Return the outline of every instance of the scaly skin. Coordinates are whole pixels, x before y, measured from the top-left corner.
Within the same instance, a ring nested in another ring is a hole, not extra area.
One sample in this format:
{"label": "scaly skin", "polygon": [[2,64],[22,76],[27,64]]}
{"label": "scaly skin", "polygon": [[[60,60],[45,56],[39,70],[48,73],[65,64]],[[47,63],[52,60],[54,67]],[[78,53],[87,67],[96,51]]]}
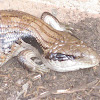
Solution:
{"label": "scaly skin", "polygon": [[[42,20],[29,14],[19,11],[13,11],[1,10],[0,13],[0,54],[4,56],[6,60],[1,62],[1,65],[7,61],[8,59],[6,58],[10,58],[8,52],[13,52],[17,51],[18,48],[16,47],[17,48],[13,50],[12,51],[11,46],[12,48],[16,41],[20,41],[20,39],[28,37],[35,38],[40,45],[43,51],[43,52],[41,55],[41,59],[45,66],[50,68],[51,69],[59,72],[63,72],[77,70],[81,68],[87,68],[92,67],[99,64],[99,57],[96,52],[89,47],[82,41],[73,36],[67,31],[63,25],[60,25],[59,21],[53,16],[49,13],[45,12],[42,16]],[[33,64],[25,63],[23,61],[28,59],[25,56],[26,55],[26,51],[25,50],[25,54],[22,50],[21,52],[18,56],[18,60],[23,63],[24,63],[25,66],[29,66],[30,65],[34,66]],[[28,54],[30,51],[29,49],[29,52],[27,52]],[[10,54],[13,55],[13,53]],[[32,62],[33,61],[29,62],[32,63]],[[1,59],[2,61],[2,56]],[[60,30],[59,28],[60,26]]]}

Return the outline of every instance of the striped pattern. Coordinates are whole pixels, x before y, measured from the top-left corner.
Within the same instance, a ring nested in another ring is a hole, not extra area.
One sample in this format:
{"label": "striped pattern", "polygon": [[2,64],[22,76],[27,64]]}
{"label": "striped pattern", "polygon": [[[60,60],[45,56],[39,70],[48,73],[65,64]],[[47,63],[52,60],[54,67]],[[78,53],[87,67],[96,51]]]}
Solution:
{"label": "striped pattern", "polygon": [[[23,37],[27,37],[30,36],[35,37],[38,42],[39,43],[40,43],[44,51],[46,50],[43,48],[46,48],[47,52],[51,51],[53,48],[57,48],[56,46],[59,44],[64,45],[65,43],[65,38],[64,34],[56,30],[55,30],[47,24],[40,19],[33,16],[29,14],[23,12],[15,11],[7,11],[4,10],[0,11],[0,39],[1,45],[0,43],[0,48],[5,48],[5,49],[9,47],[12,43],[19,39]],[[6,44],[6,48],[5,46]]]}
{"label": "striped pattern", "polygon": [[[29,14],[23,12],[17,11],[11,11],[1,10],[0,13],[0,66],[4,64],[14,53],[16,51],[22,46],[19,44],[16,45],[16,41],[20,40],[20,39],[32,37],[35,38],[40,45],[43,51],[43,56],[40,57],[44,64],[48,66],[50,69],[61,72],[72,71],[77,70],[81,68],[87,68],[92,67],[98,64],[99,62],[99,57],[95,51],[94,51],[89,47],[82,41],[72,35],[67,32],[69,31],[64,32],[64,31],[55,30],[56,28],[58,29],[55,24],[52,24],[56,26],[54,28],[52,25],[50,26],[42,20]],[[18,58],[21,60],[23,58],[24,60],[22,61],[25,65],[29,65],[29,63],[28,62],[32,56],[28,56],[27,52],[31,55],[32,53],[31,51],[31,53],[27,51],[25,54],[21,54],[23,55]],[[25,58],[27,60],[25,64],[25,60]],[[55,22],[55,18],[52,17],[54,20]],[[33,66],[35,65],[31,64],[30,65],[33,65]],[[21,59],[19,58],[21,57]],[[10,51],[12,52],[9,52]],[[29,66],[30,67],[32,66]],[[35,68],[34,69],[35,71]]]}
{"label": "striped pattern", "polygon": [[44,52],[44,54],[51,53],[60,53],[68,55],[72,55],[77,56],[78,53],[78,56],[81,56],[81,53],[85,51],[83,50],[88,50],[88,48],[86,44],[81,41],[70,34],[66,32],[67,33],[59,31],[58,31],[54,29],[42,20],[38,18],[24,12],[16,11],[11,11],[1,10],[0,13],[0,48],[2,48],[4,50],[8,49],[10,45],[11,47],[13,43],[19,39],[30,36],[36,38],[37,41],[41,46]]}

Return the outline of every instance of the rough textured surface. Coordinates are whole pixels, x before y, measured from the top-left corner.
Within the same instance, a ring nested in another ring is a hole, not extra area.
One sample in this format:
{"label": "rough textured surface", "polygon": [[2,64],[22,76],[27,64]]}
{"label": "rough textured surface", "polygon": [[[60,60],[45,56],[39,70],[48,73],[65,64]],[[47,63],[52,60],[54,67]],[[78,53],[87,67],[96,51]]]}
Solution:
{"label": "rough textured surface", "polygon": [[[35,97],[41,93],[42,93],[48,90],[48,91],[52,90],[67,89],[71,88],[72,89],[77,88],[78,91],[80,87],[87,86],[87,84],[96,80],[98,80],[98,82],[97,83],[92,85],[92,87],[96,86],[95,87],[94,89],[87,89],[86,91],[84,90],[77,92],[66,94],[68,93],[63,94],[51,95],[41,100],[75,100],[73,99],[80,100],[99,100],[100,98],[99,92],[100,88],[100,82],[99,84],[100,78],[100,66],[88,69],[65,73],[59,73],[52,71],[41,76],[39,73],[32,73],[25,71],[16,60],[17,59],[11,59],[7,64],[0,68],[0,100],[28,100]],[[7,0],[3,1],[1,0],[0,3],[0,9],[15,9],[24,11],[32,14],[38,17],[40,17],[41,13],[45,11],[48,11],[54,14],[61,20],[59,21],[66,22],[70,22],[70,26],[74,28],[73,34],[74,34],[79,38],[84,41],[90,46],[96,50],[99,55],[100,55],[100,21],[99,14],[91,14],[83,12],[81,12],[78,10],[70,10],[54,6],[55,5],[47,5],[39,4],[42,6],[36,6],[36,4],[35,3],[31,3],[28,1],[24,3],[17,1],[11,0],[12,1]],[[20,4],[21,6],[18,5]]]}

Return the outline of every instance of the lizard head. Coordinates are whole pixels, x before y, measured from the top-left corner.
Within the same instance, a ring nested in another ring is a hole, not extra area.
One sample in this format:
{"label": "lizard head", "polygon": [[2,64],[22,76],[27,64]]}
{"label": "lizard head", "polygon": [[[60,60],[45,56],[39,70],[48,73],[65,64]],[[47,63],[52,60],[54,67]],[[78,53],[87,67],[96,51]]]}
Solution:
{"label": "lizard head", "polygon": [[84,41],[77,41],[77,43],[69,43],[62,46],[60,50],[59,47],[57,49],[56,47],[56,52],[53,51],[53,53],[48,53],[45,58],[49,61],[46,61],[46,63],[49,68],[59,72],[62,72],[73,71],[81,69],[88,68],[95,66],[99,64],[100,59],[98,55],[94,50],[89,47],[84,43],[82,42]]}

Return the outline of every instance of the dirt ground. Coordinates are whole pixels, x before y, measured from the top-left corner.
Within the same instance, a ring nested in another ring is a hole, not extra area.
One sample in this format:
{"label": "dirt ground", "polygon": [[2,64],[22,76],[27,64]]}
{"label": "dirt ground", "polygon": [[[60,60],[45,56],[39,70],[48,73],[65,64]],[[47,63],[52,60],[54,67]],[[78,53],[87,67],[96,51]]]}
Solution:
{"label": "dirt ground", "polygon": [[[92,68],[79,70],[78,71],[62,73],[51,71],[48,73],[41,74],[39,73],[31,73],[26,70],[20,65],[16,59],[17,58],[13,58],[5,65],[0,68],[0,100],[43,100],[100,100],[100,65],[97,66]],[[91,48],[95,49],[98,54],[100,55],[100,19],[94,18],[90,17],[92,18],[87,18],[77,23],[70,23],[70,26],[74,28],[73,33],[76,36],[87,43]]]}
{"label": "dirt ground", "polygon": [[[81,69],[77,71],[71,72],[61,73],[53,71],[52,70],[48,73],[41,74],[39,73],[34,72],[34,73],[29,72],[20,65],[16,58],[13,58],[0,68],[0,100],[100,100],[100,65],[87,69]],[[47,11],[53,13],[60,21],[65,22],[65,23],[70,22],[70,26],[74,29],[72,32],[74,35],[85,42],[92,48],[100,55],[100,14],[95,15],[87,13],[84,14],[84,10],[83,12],[78,12],[78,10],[73,11],[69,9],[70,10],[66,9],[67,7],[67,3],[65,8],[63,5],[63,8],[58,7],[57,8],[55,4],[53,5],[40,4],[31,2],[29,2],[33,0],[0,0],[0,10],[9,9],[25,11],[26,12],[36,16],[39,17],[41,16],[42,12]],[[28,2],[23,2],[26,1]]]}

